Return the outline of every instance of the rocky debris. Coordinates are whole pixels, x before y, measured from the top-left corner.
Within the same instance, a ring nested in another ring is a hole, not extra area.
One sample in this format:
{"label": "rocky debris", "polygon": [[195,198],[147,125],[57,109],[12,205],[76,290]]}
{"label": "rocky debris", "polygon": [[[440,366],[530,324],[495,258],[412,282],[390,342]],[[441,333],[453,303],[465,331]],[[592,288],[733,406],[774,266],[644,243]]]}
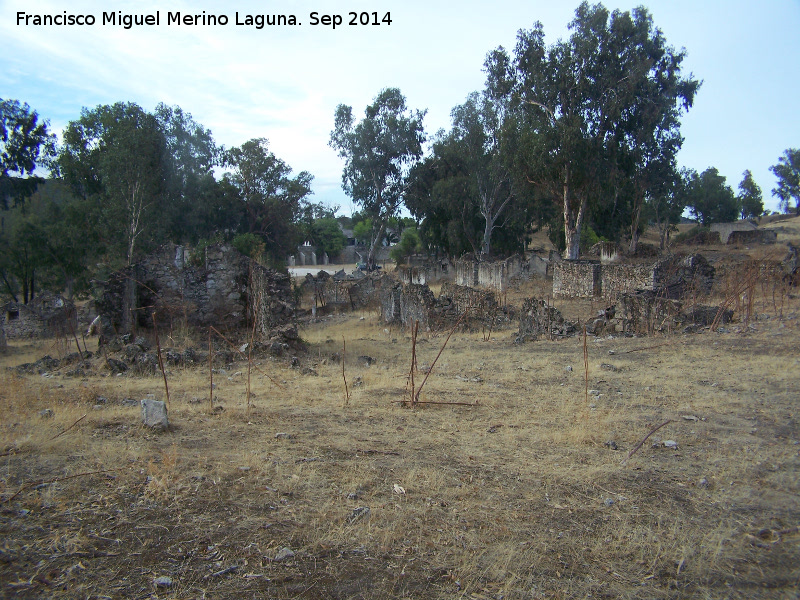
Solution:
{"label": "rocky debris", "polygon": [[54,415],[54,411],[50,409],[43,409],[38,413],[41,418],[52,418]]}
{"label": "rocky debris", "polygon": [[609,440],[604,443],[604,447],[605,446],[611,450],[615,451],[619,449],[619,447],[617,443],[613,440]]}
{"label": "rocky debris", "polygon": [[172,587],[173,583],[173,578],[166,576],[159,576],[154,579],[154,585],[159,588],[167,588]]}
{"label": "rocky debris", "polygon": [[48,355],[46,355],[33,363],[27,363],[19,365],[15,368],[15,371],[20,374],[38,374],[40,375],[49,372],[58,368],[60,364],[58,360],[53,358]]}
{"label": "rocky debris", "polygon": [[565,320],[559,310],[549,305],[545,299],[527,298],[523,303],[520,315],[519,333],[516,342],[534,341],[538,339],[541,334],[550,337],[567,337],[576,333],[578,329],[576,324]]}
{"label": "rocky debris", "polygon": [[275,562],[281,562],[295,557],[295,552],[288,547],[282,547],[278,552],[273,560]]}
{"label": "rocky debris", "polygon": [[144,425],[155,429],[165,430],[169,427],[166,404],[162,401],[154,400],[150,398],[141,400],[141,405],[142,409],[141,414],[142,421]]}
{"label": "rocky debris", "polygon": [[360,520],[365,518],[369,518],[371,512],[369,507],[362,506],[354,509],[349,516],[347,520],[348,524],[352,524]]}
{"label": "rocky debris", "polygon": [[374,358],[370,356],[363,355],[358,357],[358,362],[359,366],[368,367],[369,367],[374,363],[377,361]]}
{"label": "rocky debris", "polygon": [[790,242],[787,246],[787,253],[781,262],[781,268],[783,273],[784,279],[792,285],[796,286],[800,281],[800,247],[792,245]]}

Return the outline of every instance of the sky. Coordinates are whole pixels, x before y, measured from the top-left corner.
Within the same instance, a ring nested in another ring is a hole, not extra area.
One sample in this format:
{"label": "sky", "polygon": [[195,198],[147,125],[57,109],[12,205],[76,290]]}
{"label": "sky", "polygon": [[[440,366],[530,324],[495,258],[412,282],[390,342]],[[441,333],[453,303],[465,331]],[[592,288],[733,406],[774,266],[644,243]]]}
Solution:
{"label": "sky", "polygon": [[[70,1],[0,0],[0,97],[28,103],[59,133],[69,121],[79,118],[81,109],[125,100],[152,111],[159,102],[179,106],[212,132],[216,142],[230,148],[254,138],[268,138],[271,150],[297,172],[305,170],[314,175],[313,200],[340,207],[340,214],[350,214],[354,207],[341,188],[342,161],[328,144],[336,106],[347,103],[359,119],[381,89],[398,86],[413,109],[426,109],[425,126],[429,136],[450,125],[450,110],[484,85],[483,63],[487,52],[501,45],[512,50],[518,32],[541,20],[548,44],[568,36],[568,25],[578,4],[538,0],[444,2],[439,0],[378,0],[167,1],[84,0]],[[608,2],[603,3],[610,9],[627,10],[644,3],[671,47],[687,49],[684,70],[703,82],[691,110],[682,119],[684,141],[678,163],[699,171],[715,166],[735,191],[746,169],[751,170],[769,209],[777,209],[777,199],[770,194],[777,182],[769,169],[787,148],[800,147],[800,0],[727,1],[653,0],[649,2]],[[18,15],[72,15],[94,15],[94,26],[40,26],[18,23]],[[103,12],[127,15],[160,15],[159,26],[102,25]],[[228,25],[167,25],[167,13],[226,16]],[[242,25],[248,16],[295,15],[298,26]],[[392,24],[348,25],[350,12],[389,15]],[[343,23],[335,27],[323,24],[322,15],[341,15]],[[312,13],[317,13],[318,25],[312,25]]]}

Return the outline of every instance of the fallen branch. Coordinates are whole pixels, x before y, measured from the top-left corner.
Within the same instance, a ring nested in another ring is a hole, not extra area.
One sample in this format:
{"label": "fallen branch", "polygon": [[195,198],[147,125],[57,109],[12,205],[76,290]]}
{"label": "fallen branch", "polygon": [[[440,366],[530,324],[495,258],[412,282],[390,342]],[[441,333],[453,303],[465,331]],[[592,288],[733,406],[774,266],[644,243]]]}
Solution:
{"label": "fallen branch", "polygon": [[346,341],[343,335],[343,345],[341,361],[342,361],[342,374],[344,382],[345,390],[345,406],[349,406],[350,395],[350,391],[349,391],[345,373],[346,346]]}
{"label": "fallen branch", "polygon": [[643,445],[650,436],[657,431],[666,425],[670,423],[674,422],[674,420],[668,420],[663,423],[652,429],[650,431],[631,451],[626,458],[622,461],[621,465],[624,465]]}
{"label": "fallen branch", "polygon": [[157,359],[163,377],[165,388],[167,405],[168,409],[170,405],[170,397],[166,373],[164,366],[158,333],[156,317],[156,312],[153,310],[152,315],[155,337],[157,348]]}
{"label": "fallen branch", "polygon": [[51,441],[62,435],[71,429],[86,417],[88,413],[86,414],[85,414],[77,420],[71,425],[67,428],[61,432],[50,438],[48,441]]}

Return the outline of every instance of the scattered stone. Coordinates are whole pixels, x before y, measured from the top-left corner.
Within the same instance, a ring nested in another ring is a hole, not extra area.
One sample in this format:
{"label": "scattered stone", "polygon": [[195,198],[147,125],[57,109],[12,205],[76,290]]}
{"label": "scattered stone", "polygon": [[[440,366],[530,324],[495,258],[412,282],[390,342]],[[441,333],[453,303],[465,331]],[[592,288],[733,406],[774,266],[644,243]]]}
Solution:
{"label": "scattered stone", "polygon": [[144,425],[152,428],[166,430],[169,426],[167,415],[167,409],[164,402],[147,398],[141,401],[142,413],[142,421]]}
{"label": "scattered stone", "polygon": [[296,356],[292,356],[291,359],[291,368],[299,368],[300,364],[299,358]]}
{"label": "scattered stone", "polygon": [[104,405],[100,404],[96,404],[94,405],[93,406],[93,410],[100,410],[104,409]]}
{"label": "scattered stone", "polygon": [[347,519],[349,524],[352,524],[359,520],[363,518],[369,518],[371,512],[369,507],[365,507],[361,506],[354,509]]}
{"label": "scattered stone", "polygon": [[486,431],[489,433],[496,433],[499,429],[503,427],[503,424],[497,424],[492,426]]}
{"label": "scattered stone", "polygon": [[293,437],[291,434],[284,432],[280,432],[275,434],[275,439],[293,439]]}
{"label": "scattered stone", "polygon": [[173,579],[167,576],[160,576],[154,579],[154,584],[156,587],[165,588],[171,587],[173,584]]}
{"label": "scattered stone", "polygon": [[682,418],[685,420],[694,421],[698,421],[699,420],[697,416],[691,415],[682,415]]}
{"label": "scattered stone", "polygon": [[672,449],[676,449],[678,448],[678,444],[676,441],[672,440],[667,440],[663,442],[664,447]]}
{"label": "scattered stone", "polygon": [[312,368],[308,367],[304,367],[301,371],[302,376],[303,375],[307,375],[316,376],[319,374]]}
{"label": "scattered stone", "polygon": [[573,367],[571,365],[567,365],[564,370],[566,371],[564,372],[573,372]]}
{"label": "scattered stone", "polygon": [[604,499],[604,505],[608,507],[613,506],[613,504],[616,502],[611,498],[608,498]]}
{"label": "scattered stone", "polygon": [[363,385],[363,381],[361,376],[357,376],[353,381],[352,386],[353,388],[358,387],[362,387]]}
{"label": "scattered stone", "polygon": [[607,363],[602,363],[600,366],[602,371],[603,370],[613,372],[619,372],[620,370],[619,368],[611,364]]}
{"label": "scattered stone", "polygon": [[50,409],[46,409],[39,411],[39,416],[42,418],[51,418],[54,416],[54,412]]}
{"label": "scattered stone", "polygon": [[282,547],[278,552],[273,560],[276,562],[281,562],[285,560],[290,559],[295,557],[295,553],[288,547]]}
{"label": "scattered stone", "polygon": [[589,391],[588,389],[588,394],[591,395],[595,396],[599,398],[602,395],[600,391],[599,390],[591,389]]}
{"label": "scattered stone", "polygon": [[239,469],[239,471],[246,472],[250,471],[252,467],[248,466],[240,466]]}
{"label": "scattered stone", "polygon": [[136,400],[132,398],[124,398],[121,403],[124,406],[135,406],[139,405],[139,401]]}
{"label": "scattered stone", "polygon": [[369,367],[374,363],[377,361],[374,358],[369,356],[363,355],[364,356],[359,356],[358,359],[359,365]]}
{"label": "scattered stone", "polygon": [[117,359],[111,358],[107,358],[106,362],[113,375],[124,373],[127,369],[127,365],[123,362]]}
{"label": "scattered stone", "polygon": [[708,488],[709,486],[709,482],[706,477],[702,477],[698,483],[698,486],[702,488]]}
{"label": "scattered stone", "polygon": [[106,404],[108,400],[106,397],[102,396],[97,396],[95,399],[95,404]]}
{"label": "scattered stone", "polygon": [[609,440],[604,443],[604,445],[610,449],[615,451],[619,449],[618,444],[613,440]]}

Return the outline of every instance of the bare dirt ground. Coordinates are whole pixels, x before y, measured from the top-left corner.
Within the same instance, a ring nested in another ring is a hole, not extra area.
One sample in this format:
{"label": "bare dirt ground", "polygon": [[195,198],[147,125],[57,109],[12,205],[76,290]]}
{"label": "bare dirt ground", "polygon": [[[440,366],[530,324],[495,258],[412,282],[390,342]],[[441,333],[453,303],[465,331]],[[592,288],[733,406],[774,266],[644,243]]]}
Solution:
{"label": "bare dirt ground", "polygon": [[[0,386],[0,598],[294,598],[317,599],[396,598],[534,599],[555,598],[797,598],[800,593],[800,430],[797,411],[800,385],[800,301],[792,292],[779,300],[759,294],[750,323],[739,320],[715,332],[648,337],[587,337],[588,387],[585,379],[583,338],[514,344],[515,324],[493,332],[457,332],[452,336],[422,390],[421,401],[451,403],[404,406],[412,345],[407,331],[385,328],[374,311],[329,316],[300,330],[310,349],[293,368],[290,357],[256,357],[251,374],[251,402],[247,407],[248,361],[239,359],[214,365],[214,404],[210,406],[208,365],[169,367],[170,429],[160,433],[141,426],[138,402],[148,394],[165,399],[162,377],[112,376],[97,356],[88,376],[69,377],[65,368],[24,375],[3,368]],[[66,351],[49,339],[35,344],[14,343],[0,363],[9,367]],[[417,388],[441,348],[447,334],[424,333],[418,343]],[[565,302],[564,312],[590,312],[592,306]],[[626,460],[650,430],[668,421]],[[351,397],[346,402],[341,357]],[[192,343],[176,336],[162,345]]]}

